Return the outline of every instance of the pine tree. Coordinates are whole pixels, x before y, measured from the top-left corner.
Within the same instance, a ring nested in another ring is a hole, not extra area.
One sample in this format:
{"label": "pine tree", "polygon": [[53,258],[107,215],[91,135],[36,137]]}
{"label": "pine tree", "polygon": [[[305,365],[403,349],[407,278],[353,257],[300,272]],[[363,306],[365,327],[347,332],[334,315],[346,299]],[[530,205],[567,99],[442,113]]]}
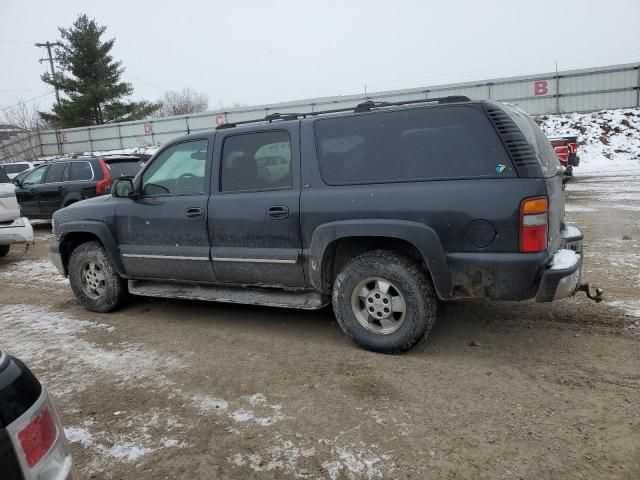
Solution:
{"label": "pine tree", "polygon": [[55,127],[60,128],[94,125],[145,118],[159,108],[159,104],[144,101],[138,102],[127,102],[126,98],[134,92],[130,83],[120,81],[124,70],[120,61],[115,61],[110,54],[115,39],[104,41],[100,39],[106,30],[106,26],[101,26],[82,13],[76,20],[71,28],[59,28],[62,39],[62,47],[56,49],[56,59],[61,71],[54,76],[42,75],[43,81],[57,88],[69,98],[61,98],[60,104],[53,105],[53,113],[40,112],[41,117]]}

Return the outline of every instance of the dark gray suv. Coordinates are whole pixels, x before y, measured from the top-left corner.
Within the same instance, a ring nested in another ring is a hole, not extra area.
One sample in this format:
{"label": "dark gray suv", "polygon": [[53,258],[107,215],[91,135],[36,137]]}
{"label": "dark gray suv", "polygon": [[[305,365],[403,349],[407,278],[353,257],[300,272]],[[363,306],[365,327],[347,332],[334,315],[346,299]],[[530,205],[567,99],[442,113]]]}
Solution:
{"label": "dark gray suv", "polygon": [[121,305],[127,293],[145,295],[316,309],[332,303],[338,322],[348,336],[371,351],[398,352],[411,348],[432,328],[439,301],[468,297],[546,302],[571,295],[579,288],[582,262],[582,233],[565,225],[561,167],[548,140],[530,117],[512,105],[453,97],[416,102],[392,103],[367,102],[350,109],[300,114],[272,114],[265,119],[223,125],[214,130],[181,137],[163,146],[135,178],[115,181],[112,194],[80,202],[54,213],[53,261],[62,274],[69,276],[71,287],[81,303],[90,310],[107,313]]}

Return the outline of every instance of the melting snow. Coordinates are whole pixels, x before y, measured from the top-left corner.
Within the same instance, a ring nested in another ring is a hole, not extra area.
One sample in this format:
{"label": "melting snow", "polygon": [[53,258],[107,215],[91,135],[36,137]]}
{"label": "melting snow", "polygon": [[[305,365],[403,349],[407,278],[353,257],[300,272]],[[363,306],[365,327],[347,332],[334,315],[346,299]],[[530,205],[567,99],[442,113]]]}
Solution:
{"label": "melting snow", "polygon": [[566,269],[574,266],[580,259],[580,255],[576,254],[573,250],[561,249],[556,252],[553,257],[550,269],[555,270]]}

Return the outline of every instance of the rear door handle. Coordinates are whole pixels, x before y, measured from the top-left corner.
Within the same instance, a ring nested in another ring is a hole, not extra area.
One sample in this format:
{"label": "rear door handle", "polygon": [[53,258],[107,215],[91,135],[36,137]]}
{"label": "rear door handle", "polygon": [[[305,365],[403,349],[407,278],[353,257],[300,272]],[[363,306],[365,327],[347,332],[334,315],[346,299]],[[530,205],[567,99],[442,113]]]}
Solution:
{"label": "rear door handle", "polygon": [[289,214],[289,210],[287,206],[271,206],[267,208],[267,214],[270,218],[279,219],[284,219],[288,218]]}
{"label": "rear door handle", "polygon": [[199,219],[204,217],[204,209],[202,208],[197,208],[193,207],[195,208],[188,208],[186,212],[186,217],[192,219]]}
{"label": "rear door handle", "polygon": [[60,186],[56,189],[59,191],[63,191],[65,188],[64,186]]}

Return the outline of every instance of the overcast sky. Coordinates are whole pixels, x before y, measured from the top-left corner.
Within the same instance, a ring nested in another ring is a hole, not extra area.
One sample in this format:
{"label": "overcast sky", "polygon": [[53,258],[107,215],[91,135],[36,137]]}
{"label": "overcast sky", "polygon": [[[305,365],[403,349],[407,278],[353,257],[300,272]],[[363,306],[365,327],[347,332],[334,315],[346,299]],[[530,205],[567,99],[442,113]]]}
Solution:
{"label": "overcast sky", "polygon": [[[640,61],[640,0],[577,1],[557,0],[454,1],[369,0],[365,1],[189,0],[172,1],[0,0],[0,106],[49,93],[50,87],[39,79],[48,66],[37,62],[46,52],[32,43],[59,40],[58,26],[70,26],[79,13],[86,13],[108,28],[105,37],[117,39],[112,54],[126,66],[125,79],[133,84],[136,98],[158,99],[165,90],[192,87],[209,95],[211,108],[238,103],[255,104],[360,92],[392,89],[551,71],[557,59],[559,70]],[[54,97],[51,93],[37,100],[43,110],[51,106]]]}

